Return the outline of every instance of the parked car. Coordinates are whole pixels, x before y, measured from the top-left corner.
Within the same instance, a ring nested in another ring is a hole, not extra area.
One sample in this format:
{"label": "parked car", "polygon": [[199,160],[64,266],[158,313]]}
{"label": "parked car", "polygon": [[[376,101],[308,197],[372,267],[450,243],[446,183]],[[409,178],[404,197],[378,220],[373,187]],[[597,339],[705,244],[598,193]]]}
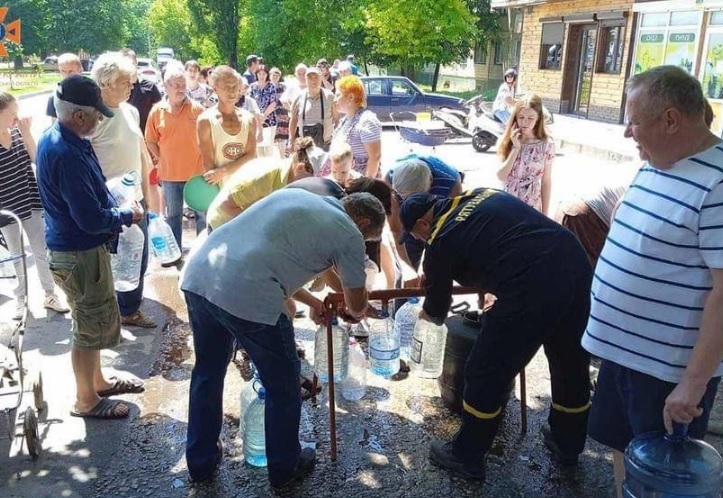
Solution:
{"label": "parked car", "polygon": [[56,56],[49,56],[44,59],[42,66],[43,71],[58,71],[58,57]]}
{"label": "parked car", "polygon": [[175,55],[173,48],[163,47],[159,47],[157,50],[157,56],[156,60],[159,67],[162,68],[170,61],[174,59]]}
{"label": "parked car", "polygon": [[412,81],[405,77],[397,76],[370,76],[362,78],[367,97],[367,108],[374,112],[381,121],[391,120],[390,113],[405,112],[430,112],[444,108],[457,109],[466,112],[463,99],[446,95],[422,92]]}
{"label": "parked car", "polygon": [[137,58],[137,70],[138,78],[141,78],[149,80],[155,84],[161,83],[161,73],[155,61],[149,58]]}

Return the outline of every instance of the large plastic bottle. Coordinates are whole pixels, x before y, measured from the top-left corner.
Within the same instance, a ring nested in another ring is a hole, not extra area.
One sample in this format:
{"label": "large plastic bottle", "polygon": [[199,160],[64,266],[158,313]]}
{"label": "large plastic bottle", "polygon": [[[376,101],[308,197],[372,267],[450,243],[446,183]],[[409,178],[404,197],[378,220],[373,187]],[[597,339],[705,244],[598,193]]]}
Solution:
{"label": "large plastic bottle", "polygon": [[395,331],[394,322],[389,316],[388,312],[383,310],[380,314],[380,319],[370,320],[369,348],[370,360],[370,370],[376,375],[389,378],[398,373],[400,369],[399,346],[399,338]]}
{"label": "large plastic bottle", "polygon": [[257,467],[267,467],[267,460],[265,452],[265,389],[259,386],[256,398],[251,402],[244,415],[244,429],[243,450],[244,458],[248,464]]}
{"label": "large plastic bottle", "polygon": [[161,218],[156,214],[151,212],[149,215],[149,223],[148,230],[150,246],[155,257],[163,264],[169,264],[178,261],[181,257],[181,253],[170,226]]}
{"label": "large plastic bottle", "polygon": [[426,320],[419,319],[415,327],[412,342],[412,346],[410,362],[410,372],[418,377],[435,379],[441,375],[443,367],[444,352],[446,343],[447,332],[447,328],[444,324],[440,326]]}
{"label": "large plastic bottle", "polygon": [[[339,326],[338,322],[335,318],[332,323],[332,335],[334,355],[333,363],[334,377],[334,382],[340,382],[347,376],[349,357],[349,351],[348,334],[345,328]],[[327,336],[326,325],[321,325],[317,330],[315,338],[315,354],[314,361],[315,371],[320,381],[324,383],[329,382]]]}
{"label": "large plastic bottle", "polygon": [[241,392],[240,399],[239,424],[239,437],[243,438],[245,423],[245,413],[250,405],[257,396],[257,390],[263,387],[258,373],[254,371],[253,377],[244,387]]}
{"label": "large plastic bottle", "polygon": [[134,224],[129,227],[124,226],[119,236],[117,250],[116,254],[111,254],[111,267],[114,280],[114,287],[116,291],[123,292],[131,291],[137,288],[140,281],[142,257],[143,257],[145,237],[142,231],[138,225]]}
{"label": "large plastic bottle", "polygon": [[119,207],[130,207],[136,199],[136,186],[140,184],[140,180],[138,176],[135,172],[130,172],[120,177],[112,179],[107,182],[107,186],[111,194],[116,201]]}
{"label": "large plastic bottle", "polygon": [[340,384],[341,392],[343,398],[350,401],[356,401],[364,397],[366,390],[366,372],[367,368],[366,355],[354,338],[349,339],[349,364],[347,376]]}
{"label": "large plastic bottle", "polygon": [[673,423],[673,434],[658,432],[647,433],[637,437],[628,445],[624,455],[625,475],[623,486],[623,497],[630,498],[720,498],[723,485],[723,460],[716,450],[705,442],[689,438],[687,434],[687,425]]}
{"label": "large plastic bottle", "polygon": [[400,342],[400,358],[408,363],[410,359],[412,339],[415,327],[418,320],[420,312],[422,308],[418,297],[410,297],[404,305],[400,307],[395,316],[395,326]]}

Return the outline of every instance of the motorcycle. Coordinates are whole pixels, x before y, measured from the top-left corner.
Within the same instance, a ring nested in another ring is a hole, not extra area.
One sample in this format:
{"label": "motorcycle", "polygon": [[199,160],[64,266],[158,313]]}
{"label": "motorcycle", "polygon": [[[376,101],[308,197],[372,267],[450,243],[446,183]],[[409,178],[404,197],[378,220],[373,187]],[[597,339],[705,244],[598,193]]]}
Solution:
{"label": "motorcycle", "polygon": [[[464,137],[471,138],[474,149],[478,152],[485,152],[495,145],[500,137],[504,134],[505,126],[492,112],[492,102],[484,102],[484,95],[477,95],[464,103],[468,110],[466,114],[461,111],[445,108],[433,112],[433,117],[446,123],[452,131],[454,137]],[[543,112],[546,124],[552,124],[554,120],[553,115],[543,105]]]}

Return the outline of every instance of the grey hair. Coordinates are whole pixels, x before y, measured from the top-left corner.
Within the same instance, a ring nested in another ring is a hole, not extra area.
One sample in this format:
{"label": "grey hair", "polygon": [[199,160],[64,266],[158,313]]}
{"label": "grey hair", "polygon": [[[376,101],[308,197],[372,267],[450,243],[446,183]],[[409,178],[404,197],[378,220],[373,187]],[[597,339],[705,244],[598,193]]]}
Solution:
{"label": "grey hair", "polygon": [[72,53],[63,53],[58,57],[57,62],[58,66],[72,64],[76,65],[82,68],[82,63],[80,59],[76,54]]}
{"label": "grey hair", "polygon": [[170,61],[166,66],[163,78],[164,83],[172,79],[176,79],[181,78],[185,79],[185,70],[183,65],[179,62],[174,61]]}
{"label": "grey hair", "polygon": [[369,228],[373,230],[381,230],[385,222],[385,213],[383,205],[376,197],[369,193],[365,192],[353,193],[345,197],[342,201],[346,212],[353,218],[366,218],[370,220]]}
{"label": "grey hair", "polygon": [[250,85],[247,78],[239,74],[237,77],[239,84],[241,87],[242,88],[246,88],[250,87]]}
{"label": "grey hair", "polygon": [[99,56],[95,62],[92,69],[91,76],[101,88],[113,85],[121,75],[126,75],[132,78],[137,73],[133,61],[117,52],[108,52]]}
{"label": "grey hair", "polygon": [[72,115],[79,110],[83,111],[86,114],[91,114],[96,111],[94,107],[79,105],[62,100],[56,95],[54,95],[53,100],[54,105],[58,119],[61,123],[70,121],[72,119]]}
{"label": "grey hair", "polygon": [[432,176],[430,168],[421,160],[417,159],[410,159],[400,163],[393,169],[392,181],[394,190],[404,198],[415,193],[424,192],[428,192],[431,187],[432,181]]}
{"label": "grey hair", "polygon": [[307,70],[308,68],[308,66],[307,65],[303,63],[299,63],[295,68],[294,73],[298,72],[301,69]]}
{"label": "grey hair", "polygon": [[627,95],[636,90],[641,89],[645,91],[646,107],[651,113],[673,107],[687,116],[702,116],[705,112],[705,99],[700,82],[696,78],[680,67],[669,65],[664,65],[652,68],[629,79],[626,85],[626,91]]}

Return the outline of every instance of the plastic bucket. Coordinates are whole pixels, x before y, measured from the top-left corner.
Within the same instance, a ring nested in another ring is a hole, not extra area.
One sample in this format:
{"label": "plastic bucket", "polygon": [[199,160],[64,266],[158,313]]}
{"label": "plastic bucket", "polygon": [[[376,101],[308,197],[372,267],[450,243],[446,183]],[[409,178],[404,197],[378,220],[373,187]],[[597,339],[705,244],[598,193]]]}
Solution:
{"label": "plastic bucket", "polygon": [[187,205],[192,209],[196,211],[203,212],[207,211],[210,205],[220,190],[218,186],[207,183],[202,174],[189,178],[184,187],[184,199]]}

